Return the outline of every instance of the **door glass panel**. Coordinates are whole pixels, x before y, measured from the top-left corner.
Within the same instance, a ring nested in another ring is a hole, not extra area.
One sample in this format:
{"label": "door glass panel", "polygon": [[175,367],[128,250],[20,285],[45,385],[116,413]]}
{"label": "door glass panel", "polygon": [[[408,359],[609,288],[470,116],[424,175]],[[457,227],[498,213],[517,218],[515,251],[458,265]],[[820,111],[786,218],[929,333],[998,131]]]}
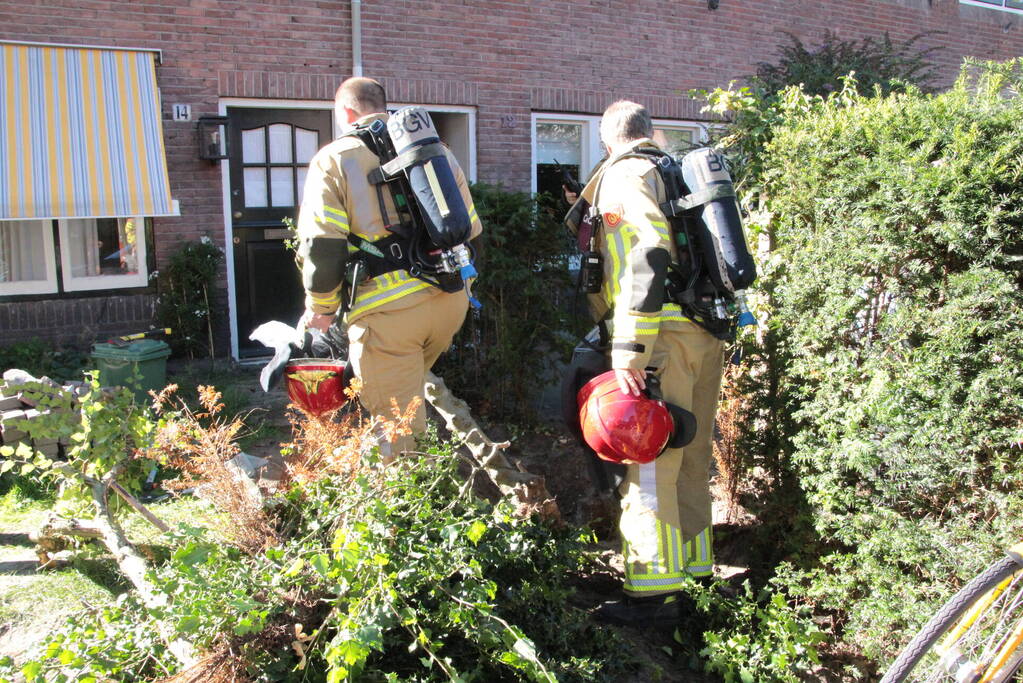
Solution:
{"label": "door glass panel", "polygon": [[297,187],[300,197],[303,196],[306,178],[307,177],[308,167],[299,167],[296,169],[297,173]]}
{"label": "door glass panel", "polygon": [[319,139],[318,132],[295,127],[296,149],[296,163],[301,164],[308,164],[315,154],[319,146]]}
{"label": "door glass panel", "polygon": [[292,163],[292,127],[287,124],[274,124],[269,126],[270,158],[270,163]]}
{"label": "door glass panel", "polygon": [[294,176],[292,168],[271,168],[271,190],[272,206],[278,207],[295,206],[293,180]]}
{"label": "door glass panel", "polygon": [[244,169],[244,194],[246,207],[267,207],[267,196],[266,175],[265,168],[260,167],[258,168],[250,168]]}
{"label": "door glass panel", "polygon": [[265,163],[265,127],[242,131],[242,162],[246,164],[261,163]]}

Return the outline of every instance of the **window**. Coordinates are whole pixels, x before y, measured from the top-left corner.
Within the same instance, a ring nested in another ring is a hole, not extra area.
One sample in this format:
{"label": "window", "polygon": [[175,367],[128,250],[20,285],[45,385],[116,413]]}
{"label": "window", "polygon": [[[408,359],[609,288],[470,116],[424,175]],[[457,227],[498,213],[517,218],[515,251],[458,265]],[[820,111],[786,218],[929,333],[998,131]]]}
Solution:
{"label": "window", "polygon": [[471,183],[476,181],[476,155],[475,110],[470,107],[455,105],[410,105],[394,103],[387,108],[392,113],[403,106],[421,106],[427,110],[442,142],[448,146],[458,162],[466,177]]}
{"label": "window", "polygon": [[685,127],[669,125],[661,125],[655,124],[653,140],[664,150],[673,154],[683,154],[697,146],[700,140],[700,129],[695,127]]}
{"label": "window", "polygon": [[147,285],[144,222],[143,218],[102,218],[98,219],[69,219],[59,221],[59,232],[64,291],[78,291],[130,287],[142,287]]}
{"label": "window", "polygon": [[[562,180],[559,166],[583,183],[597,164],[603,159],[605,151],[599,137],[599,116],[556,114],[533,114],[533,159],[532,190],[537,193],[547,193],[557,196],[561,195]],[[672,153],[682,153],[700,144],[706,139],[706,127],[697,123],[654,119],[654,141],[663,149]]]}
{"label": "window", "polygon": [[39,294],[57,292],[57,287],[51,221],[0,221],[0,295]]}
{"label": "window", "polygon": [[587,146],[583,144],[584,130],[589,124],[585,122],[568,122],[538,121],[535,128],[536,143],[535,184],[536,192],[559,196],[563,182],[562,173],[567,172],[574,178],[580,178],[583,170],[588,171],[591,165],[588,158],[584,164]]}
{"label": "window", "polygon": [[140,287],[148,286],[145,218],[102,218],[31,221],[0,221],[0,295],[30,295]]}
{"label": "window", "polygon": [[1023,13],[1023,1],[1019,0],[960,0],[960,4],[965,4],[991,8],[1016,13]]}

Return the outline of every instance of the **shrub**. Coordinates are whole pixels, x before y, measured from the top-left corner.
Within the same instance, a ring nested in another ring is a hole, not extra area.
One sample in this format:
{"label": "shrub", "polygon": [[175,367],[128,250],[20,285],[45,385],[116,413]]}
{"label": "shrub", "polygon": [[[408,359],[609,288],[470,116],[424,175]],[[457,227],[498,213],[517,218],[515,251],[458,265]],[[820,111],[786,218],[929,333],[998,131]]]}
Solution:
{"label": "shrub", "polygon": [[0,373],[13,368],[21,369],[36,377],[47,376],[57,381],[80,380],[88,361],[87,355],[77,349],[67,348],[56,349],[50,342],[36,339],[0,347]]}
{"label": "shrub", "polygon": [[[428,443],[425,451],[383,468],[366,446],[378,428],[406,429],[415,408],[393,424],[361,423],[352,415],[339,422],[305,422],[287,458],[286,486],[262,508],[258,524],[222,490],[209,494],[231,524],[267,533],[263,543],[247,543],[236,528],[227,543],[208,529],[182,525],[164,539],[172,548],[145,576],[154,591],[143,608],[135,599],[75,619],[21,666],[27,681],[117,677],[143,680],[178,673],[189,680],[219,681],[342,680],[617,680],[639,667],[614,635],[594,627],[583,613],[569,604],[572,577],[586,566],[581,532],[512,517],[511,503],[490,504],[474,496],[457,469],[461,459],[452,444]],[[216,391],[206,387],[202,412],[163,413],[159,426],[134,440],[139,454],[177,458],[195,455],[203,443],[209,445],[188,467],[189,482],[241,491],[248,486],[238,478],[216,474],[231,453],[223,437],[236,429],[234,421],[216,417]],[[203,655],[196,667],[185,672],[164,645],[183,639]],[[14,675],[10,660],[0,662],[0,677]],[[169,391],[160,400],[167,412]]]}
{"label": "shrub", "polygon": [[538,394],[553,380],[558,361],[566,358],[578,336],[572,332],[578,324],[571,312],[572,285],[568,270],[568,258],[571,253],[566,231],[553,214],[527,193],[513,192],[485,184],[475,184],[472,189],[475,205],[484,227],[484,251],[479,263],[480,277],[473,290],[484,306],[470,313],[450,352],[439,362],[436,372],[444,377],[454,393],[473,404],[474,413],[496,419],[527,421],[535,417]]}
{"label": "shrub", "polygon": [[1023,521],[1023,469],[1017,462],[1023,433],[1023,270],[1023,191],[1023,99],[1023,60],[1000,64],[968,64],[952,90],[932,96],[913,89],[888,95],[860,95],[852,85],[827,100],[791,90],[783,94],[761,158],[758,182],[763,191],[759,227],[771,234],[773,250],[767,261],[770,355],[761,343],[745,378],[777,406],[787,406],[791,419],[770,421],[769,402],[747,404],[745,427],[749,444],[774,444],[777,450],[747,452],[747,468],[767,463],[797,487],[785,495],[806,497],[805,513],[815,535],[787,535],[794,565],[783,572],[789,590],[831,613],[845,640],[876,661],[891,656],[941,600],[1015,538]]}
{"label": "shrub", "polygon": [[162,326],[173,328],[173,335],[167,339],[174,352],[194,359],[198,354],[214,356],[215,351],[213,336],[216,309],[211,305],[211,294],[214,290],[214,282],[220,264],[224,258],[223,251],[206,236],[199,241],[186,243],[175,252],[160,274],[160,293],[157,314]]}
{"label": "shrub", "polygon": [[860,40],[842,40],[834,33],[827,30],[820,45],[813,48],[806,46],[795,34],[784,32],[790,43],[779,47],[780,57],[776,62],[758,62],[756,74],[751,80],[755,87],[769,93],[774,93],[796,84],[806,93],[812,95],[827,95],[842,89],[841,77],[855,73],[858,91],[865,94],[873,93],[876,87],[883,94],[903,90],[911,83],[924,90],[936,75],[936,69],[929,60],[938,47],[918,48],[918,43],[928,37],[930,33],[921,33],[905,41],[893,41],[886,32],[881,38],[867,37]]}

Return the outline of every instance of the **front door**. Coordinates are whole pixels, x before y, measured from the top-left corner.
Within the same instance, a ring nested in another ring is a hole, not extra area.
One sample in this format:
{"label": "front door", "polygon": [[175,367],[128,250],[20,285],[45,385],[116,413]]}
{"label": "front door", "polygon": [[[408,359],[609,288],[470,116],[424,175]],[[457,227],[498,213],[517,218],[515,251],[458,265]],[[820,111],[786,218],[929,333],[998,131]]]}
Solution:
{"label": "front door", "polygon": [[332,112],[324,110],[263,109],[228,107],[231,157],[230,171],[233,254],[239,355],[243,358],[269,354],[269,350],[248,338],[253,329],[264,322],[275,320],[294,326],[303,311],[303,289],[292,251],[284,245],[291,234],[285,224],[285,219],[295,220],[309,162],[318,149],[331,140]]}

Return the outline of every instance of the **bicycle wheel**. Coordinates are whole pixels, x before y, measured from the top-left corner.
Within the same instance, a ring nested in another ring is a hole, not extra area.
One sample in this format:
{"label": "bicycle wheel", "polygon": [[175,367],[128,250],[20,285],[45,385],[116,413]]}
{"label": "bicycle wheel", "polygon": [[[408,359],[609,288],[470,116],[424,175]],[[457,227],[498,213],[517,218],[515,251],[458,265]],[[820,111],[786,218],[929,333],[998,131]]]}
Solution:
{"label": "bicycle wheel", "polygon": [[884,675],[880,683],[924,682],[943,683],[1002,683],[1011,680],[1023,661],[1023,563],[1016,560],[1018,546],[1013,549],[1014,556],[1004,558],[973,579],[948,601],[917,634]]}

